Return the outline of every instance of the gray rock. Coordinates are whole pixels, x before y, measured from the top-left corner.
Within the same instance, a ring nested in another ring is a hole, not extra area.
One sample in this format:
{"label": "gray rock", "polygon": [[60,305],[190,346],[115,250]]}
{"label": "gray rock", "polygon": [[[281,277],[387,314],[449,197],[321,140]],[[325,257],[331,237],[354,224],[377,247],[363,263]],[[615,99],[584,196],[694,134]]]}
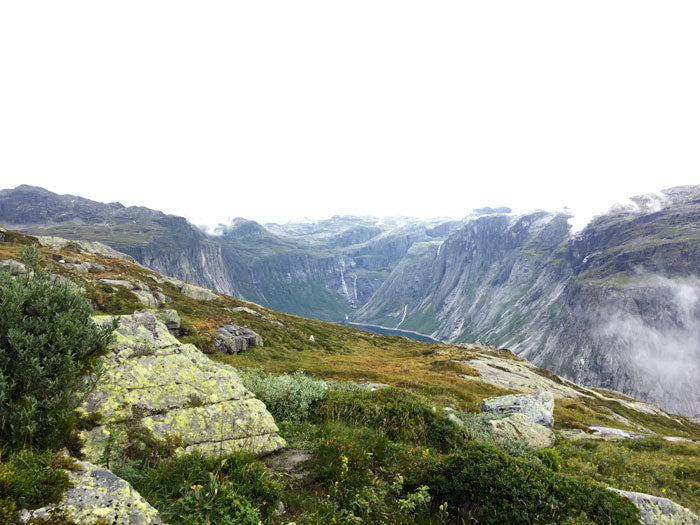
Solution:
{"label": "gray rock", "polygon": [[228,354],[236,354],[250,347],[257,346],[264,346],[262,337],[251,329],[232,324],[227,324],[217,330],[217,337],[214,342],[215,346],[223,353]]}
{"label": "gray rock", "polygon": [[3,242],[5,238],[5,234],[7,231],[4,227],[0,226],[0,242]]}
{"label": "gray rock", "polygon": [[[278,434],[274,420],[263,403],[246,390],[233,367],[212,361],[193,345],[182,344],[170,334],[165,324],[147,310],[130,315],[118,317],[119,325],[106,355],[101,358],[102,374],[80,410],[84,414],[99,413],[102,417],[98,426],[80,433],[84,444],[83,453],[88,460],[93,461],[100,457],[111,435],[114,447],[126,446],[130,438],[126,428],[135,426],[159,440],[172,439],[179,443],[179,451],[198,451],[206,455],[226,454],[238,451],[259,455],[269,454],[283,447],[286,443]],[[94,317],[96,324],[112,323],[112,316]]]}
{"label": "gray rock", "polygon": [[451,411],[446,415],[447,419],[448,419],[457,425],[461,427],[465,426],[464,422],[453,412]]}
{"label": "gray rock", "polygon": [[700,525],[700,518],[690,510],[677,504],[671,500],[642,493],[624,491],[616,489],[611,489],[628,499],[637,506],[640,512],[640,521],[645,525],[660,525],[664,524],[691,525]]}
{"label": "gray rock", "polygon": [[85,292],[85,288],[83,285],[65,277],[57,274],[50,274],[50,281],[55,284],[63,284],[75,292],[82,294],[86,293]]}
{"label": "gray rock", "polygon": [[25,510],[21,512],[20,520],[23,524],[33,518],[48,518],[51,510],[56,509],[63,512],[79,525],[94,523],[99,518],[105,519],[107,523],[117,525],[155,525],[163,523],[159,513],[126,482],[114,475],[111,471],[97,467],[87,462],[79,461],[80,470],[75,472],[69,471],[68,475],[73,486],[66,491],[62,502],[58,505],[29,511]]}
{"label": "gray rock", "polygon": [[187,283],[178,279],[170,278],[165,278],[164,281],[173,285],[184,295],[196,300],[203,300],[208,301],[217,300],[218,296],[211,290]]}
{"label": "gray rock", "polygon": [[522,413],[536,423],[549,427],[553,425],[553,420],[554,398],[551,392],[545,391],[532,394],[525,394],[509,395],[483,399],[481,406],[481,411],[490,413],[509,414]]}
{"label": "gray rock", "polygon": [[550,448],[554,446],[556,439],[554,434],[550,429],[543,425],[536,423],[527,416],[521,413],[516,413],[506,418],[489,421],[489,432],[494,436],[501,439],[514,440],[521,439],[526,441],[536,448]]}
{"label": "gray rock", "polygon": [[599,436],[607,440],[628,439],[637,439],[650,436],[648,434],[640,433],[626,430],[596,425],[592,425],[588,427],[593,433],[594,436]]}
{"label": "gray rock", "polygon": [[149,313],[155,315],[158,320],[165,324],[171,334],[177,337],[181,334],[181,320],[177,311],[173,309],[165,309],[161,310],[154,310]]}
{"label": "gray rock", "polygon": [[158,289],[152,289],[143,282],[136,280],[130,280],[108,279],[104,278],[97,281],[111,286],[118,286],[123,287],[131,291],[136,297],[139,303],[149,308],[155,309],[159,308],[168,302],[170,302],[170,298],[166,296]]}
{"label": "gray rock", "polygon": [[17,261],[10,259],[0,261],[0,271],[4,271],[8,273],[13,276],[18,276],[26,274],[27,270],[24,264]]}

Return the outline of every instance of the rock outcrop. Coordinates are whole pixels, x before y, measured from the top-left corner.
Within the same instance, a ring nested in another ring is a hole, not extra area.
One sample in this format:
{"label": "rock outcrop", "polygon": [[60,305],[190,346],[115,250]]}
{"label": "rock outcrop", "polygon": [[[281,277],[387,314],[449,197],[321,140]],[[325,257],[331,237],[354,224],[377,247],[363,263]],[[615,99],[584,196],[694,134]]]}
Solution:
{"label": "rock outcrop", "polygon": [[546,391],[533,394],[521,394],[487,398],[482,401],[481,408],[482,412],[501,414],[522,414],[534,422],[547,427],[552,427],[553,421],[554,398],[551,392]]}
{"label": "rock outcrop", "polygon": [[17,261],[10,259],[0,261],[0,270],[8,273],[13,276],[18,276],[26,274],[27,272],[25,265]]}
{"label": "rock outcrop", "polygon": [[217,336],[214,343],[218,350],[226,354],[236,354],[250,347],[260,346],[264,346],[263,338],[251,329],[234,324],[227,324],[217,330]]}
{"label": "rock outcrop", "polygon": [[[192,345],[180,343],[168,330],[165,324],[151,312],[143,311],[127,316],[119,316],[115,337],[107,355],[103,357],[103,375],[81,409],[86,415],[95,414],[101,416],[98,426],[82,434],[86,444],[83,452],[89,460],[95,460],[103,451],[108,439],[120,441],[117,445],[127,445],[134,435],[149,437],[184,451],[200,451],[206,454],[218,454],[241,450],[260,455],[270,453],[284,446],[285,442],[277,433],[275,422],[263,403],[245,389],[233,368],[213,362]],[[113,317],[104,316],[94,318],[100,324],[112,322]]]}
{"label": "rock outcrop", "polygon": [[139,303],[149,308],[159,308],[171,301],[163,292],[160,288],[153,288],[146,284],[138,280],[112,279],[107,279],[103,278],[98,280],[98,282],[112,286],[119,286],[131,291],[136,297]]}
{"label": "rock outcrop", "polygon": [[490,429],[490,433],[497,438],[509,440],[516,440],[520,439],[524,440],[537,449],[554,447],[556,439],[554,433],[548,427],[534,422],[527,416],[521,413],[517,413],[502,419],[493,420],[489,422]]}
{"label": "rock outcrop", "polygon": [[72,486],[65,492],[62,502],[58,505],[29,511],[23,510],[19,519],[23,524],[34,518],[49,519],[52,510],[60,511],[67,517],[79,525],[88,525],[100,520],[111,525],[158,525],[162,523],[159,513],[134,490],[129,483],[117,477],[110,471],[80,460],[77,464],[80,469],[67,472]]}
{"label": "rock outcrop", "polygon": [[642,493],[624,491],[615,489],[611,489],[628,499],[637,506],[640,512],[640,521],[645,525],[700,525],[700,517],[688,509],[668,499],[654,496]]}

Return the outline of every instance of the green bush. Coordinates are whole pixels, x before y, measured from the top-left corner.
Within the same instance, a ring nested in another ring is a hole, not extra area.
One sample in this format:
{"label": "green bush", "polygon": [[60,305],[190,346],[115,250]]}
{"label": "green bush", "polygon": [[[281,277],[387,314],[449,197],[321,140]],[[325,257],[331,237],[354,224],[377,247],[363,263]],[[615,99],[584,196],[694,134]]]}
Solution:
{"label": "green bush", "polygon": [[314,413],[318,422],[333,421],[342,421],[361,426],[369,426],[381,428],[389,439],[430,446],[440,450],[448,450],[463,444],[469,439],[466,433],[458,426],[451,421],[441,412],[436,411],[432,405],[422,398],[403,389],[383,388],[375,391],[350,392],[342,391],[328,391]]}
{"label": "green bush", "polygon": [[307,376],[300,370],[290,375],[283,375],[277,376],[265,373],[261,368],[244,368],[238,372],[245,387],[256,395],[260,400],[264,402],[267,408],[276,420],[295,422],[305,420],[310,416],[311,412],[324,395],[325,390],[323,384]]}
{"label": "green bush", "polygon": [[0,441],[9,448],[16,449],[25,447],[48,448],[55,447],[67,439],[75,423],[74,412],[91,386],[90,376],[94,363],[91,358],[102,352],[109,341],[113,326],[97,327],[90,319],[91,309],[86,300],[66,284],[52,283],[49,274],[39,266],[39,251],[34,247],[27,247],[23,252],[23,261],[33,271],[25,276],[15,278],[0,271]]}
{"label": "green bush", "polygon": [[58,457],[46,452],[40,453],[29,451],[22,451],[12,456],[8,461],[0,464],[0,523],[13,523],[17,520],[19,510],[24,508],[32,509],[60,502],[64,492],[70,485],[68,474],[61,468],[69,466],[58,459]]}
{"label": "green bush", "polygon": [[636,524],[638,512],[634,505],[601,485],[591,481],[579,479],[553,472],[535,457],[513,457],[490,445],[483,443],[470,443],[461,450],[436,461],[422,482],[430,486],[434,497],[440,501],[446,500],[451,507],[460,507],[464,518],[467,522],[476,521],[483,524],[558,523],[570,520],[580,520],[582,516],[595,523]]}
{"label": "green bush", "polygon": [[272,515],[280,498],[282,488],[280,483],[274,480],[264,465],[253,457],[243,454],[233,454],[222,457],[205,457],[198,453],[190,453],[164,460],[156,464],[139,461],[129,462],[122,466],[114,468],[115,474],[126,480],[152,505],[159,510],[168,523],[181,524],[200,523],[195,516],[196,512],[205,513],[213,523],[227,523],[220,517],[227,512],[240,520],[231,523],[249,523],[255,515],[255,523]]}
{"label": "green bush", "polygon": [[[422,454],[408,445],[390,442],[381,429],[358,428],[341,423],[331,423],[321,426],[314,450],[313,468],[323,492],[314,510],[301,521],[315,523],[410,523],[429,516],[432,500],[429,487],[422,485],[406,489],[403,471],[412,468],[415,457],[422,458]],[[428,455],[430,451],[424,450],[424,454]]]}

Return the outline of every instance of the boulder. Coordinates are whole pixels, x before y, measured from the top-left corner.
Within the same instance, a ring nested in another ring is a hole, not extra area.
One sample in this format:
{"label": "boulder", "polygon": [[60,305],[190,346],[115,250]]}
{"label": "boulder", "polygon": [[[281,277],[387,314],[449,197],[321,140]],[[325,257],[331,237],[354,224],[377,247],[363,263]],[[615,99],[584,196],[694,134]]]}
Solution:
{"label": "boulder", "polygon": [[30,511],[21,511],[20,520],[23,524],[34,518],[48,519],[52,510],[62,511],[70,519],[79,525],[95,523],[99,519],[111,525],[154,525],[163,523],[159,513],[125,481],[117,477],[110,471],[83,461],[78,461],[79,470],[67,472],[73,487],[68,488],[61,503],[56,506],[46,507]]}
{"label": "boulder", "polygon": [[688,509],[666,498],[658,497],[642,493],[624,491],[616,489],[611,489],[628,499],[637,506],[640,512],[640,521],[645,525],[677,524],[680,525],[700,525],[700,517]]}
{"label": "boulder", "polygon": [[137,280],[126,280],[101,278],[98,282],[112,286],[116,286],[123,287],[131,291],[136,297],[138,302],[148,308],[156,309],[171,301],[169,297],[165,296],[160,289],[152,289],[146,284]]}
{"label": "boulder", "polygon": [[5,238],[5,233],[6,235],[7,231],[4,227],[0,226],[0,242],[3,242]]}
{"label": "boulder", "polygon": [[17,261],[10,259],[0,261],[0,271],[4,271],[8,273],[13,276],[18,276],[26,274],[27,270],[24,264]]}
{"label": "boulder", "polygon": [[182,294],[193,299],[206,301],[217,300],[218,296],[211,290],[187,283],[184,282],[178,279],[170,278],[164,278],[163,281],[175,286]]}
{"label": "boulder", "polygon": [[553,425],[554,398],[551,392],[546,391],[530,394],[525,394],[509,395],[483,399],[481,406],[481,411],[484,412],[502,414],[509,414],[522,413],[536,423],[549,427]]}
{"label": "boulder", "polygon": [[217,336],[214,343],[218,350],[226,354],[236,354],[250,347],[264,345],[262,337],[251,329],[234,324],[227,324],[217,330]]}
{"label": "boulder", "polygon": [[164,323],[170,333],[176,337],[178,337],[181,333],[181,320],[177,311],[172,309],[164,309],[162,310],[153,310],[149,312],[156,316],[157,319]]}
{"label": "boulder", "polygon": [[102,243],[93,241],[71,240],[53,236],[36,236],[40,245],[53,250],[62,250],[69,246],[76,248],[79,252],[126,261],[134,264],[138,264],[136,260],[130,256],[116,250]]}
{"label": "boulder", "polygon": [[489,421],[489,432],[494,436],[498,438],[510,440],[523,439],[537,449],[544,448],[550,448],[554,446],[556,439],[554,434],[551,429],[543,425],[536,423],[527,416],[521,413],[517,413],[502,419]]}
{"label": "boulder", "polygon": [[[246,390],[232,367],[212,361],[194,346],[180,343],[168,330],[165,324],[148,310],[117,317],[119,324],[108,352],[102,359],[103,372],[94,389],[80,409],[86,417],[96,413],[101,416],[98,426],[81,434],[86,443],[83,452],[88,460],[94,460],[100,456],[108,440],[121,440],[116,446],[126,445],[130,435],[146,435],[159,442],[173,444],[177,452],[198,450],[206,454],[215,454],[242,451],[262,455],[278,450],[285,445],[271,416],[263,403]],[[97,324],[113,322],[111,316],[95,317]]]}

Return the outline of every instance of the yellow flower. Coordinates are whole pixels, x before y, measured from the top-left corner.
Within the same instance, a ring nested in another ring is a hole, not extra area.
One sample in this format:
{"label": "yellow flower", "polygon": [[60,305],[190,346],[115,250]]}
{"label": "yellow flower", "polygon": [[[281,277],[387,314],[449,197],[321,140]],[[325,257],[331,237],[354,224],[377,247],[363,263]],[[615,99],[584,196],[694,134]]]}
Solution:
{"label": "yellow flower", "polygon": [[439,509],[442,511],[444,510],[444,505],[440,505]]}
{"label": "yellow flower", "polygon": [[330,497],[330,494],[327,494],[327,499],[330,499],[331,495]]}
{"label": "yellow flower", "polygon": [[335,486],[338,486],[339,482],[337,481],[335,481]]}
{"label": "yellow flower", "polygon": [[664,493],[666,493],[666,489],[662,489],[662,493],[666,494]]}

